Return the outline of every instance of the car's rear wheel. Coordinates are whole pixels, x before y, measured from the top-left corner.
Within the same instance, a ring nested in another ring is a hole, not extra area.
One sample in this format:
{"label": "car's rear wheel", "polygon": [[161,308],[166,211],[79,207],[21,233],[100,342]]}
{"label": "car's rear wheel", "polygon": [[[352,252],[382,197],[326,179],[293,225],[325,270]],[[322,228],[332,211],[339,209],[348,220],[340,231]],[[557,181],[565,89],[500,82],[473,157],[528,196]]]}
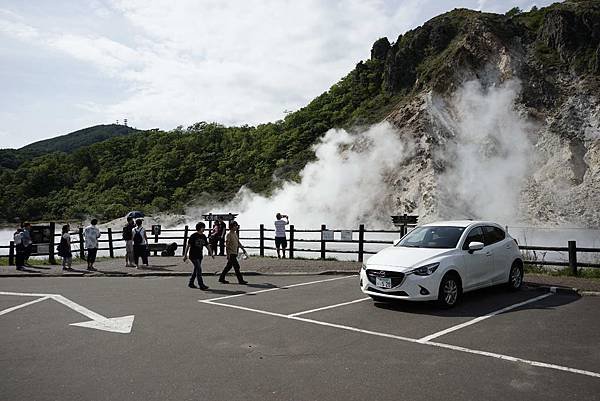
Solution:
{"label": "car's rear wheel", "polygon": [[507,284],[509,289],[512,291],[516,291],[520,289],[522,285],[523,281],[523,267],[518,261],[514,261],[512,265],[510,270],[509,279]]}
{"label": "car's rear wheel", "polygon": [[439,290],[438,295],[438,302],[442,307],[446,308],[450,308],[454,306],[459,302],[462,292],[460,280],[456,274],[446,274],[441,281]]}

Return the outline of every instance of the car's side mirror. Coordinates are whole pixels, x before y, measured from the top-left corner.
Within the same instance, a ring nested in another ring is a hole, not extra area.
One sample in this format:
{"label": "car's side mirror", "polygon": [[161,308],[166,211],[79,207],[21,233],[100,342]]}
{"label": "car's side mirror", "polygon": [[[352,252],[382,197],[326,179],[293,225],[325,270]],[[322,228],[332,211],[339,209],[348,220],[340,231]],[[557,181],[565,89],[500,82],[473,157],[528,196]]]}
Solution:
{"label": "car's side mirror", "polygon": [[468,244],[469,253],[474,253],[472,252],[476,251],[480,250],[484,248],[484,244],[481,242],[472,242]]}

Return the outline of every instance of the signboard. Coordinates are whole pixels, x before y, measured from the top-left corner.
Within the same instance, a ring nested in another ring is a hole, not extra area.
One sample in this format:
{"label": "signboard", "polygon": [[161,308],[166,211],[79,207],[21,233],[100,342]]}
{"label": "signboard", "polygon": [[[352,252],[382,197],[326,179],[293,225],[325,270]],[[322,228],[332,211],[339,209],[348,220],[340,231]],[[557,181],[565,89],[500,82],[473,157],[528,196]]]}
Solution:
{"label": "signboard", "polygon": [[204,214],[202,215],[204,220],[207,221],[217,221],[219,217],[224,221],[231,221],[235,219],[238,215],[237,213],[228,213],[222,214],[214,213],[216,214],[210,213],[208,214]]}
{"label": "signboard", "polygon": [[44,243],[48,244],[52,241],[52,237],[54,233],[52,233],[49,225],[36,225],[31,227],[30,233],[33,245],[34,244]]}
{"label": "signboard", "polygon": [[341,233],[341,240],[344,241],[352,241],[352,238],[353,234],[352,230],[342,230]]}
{"label": "signboard", "polygon": [[393,224],[397,226],[400,225],[412,225],[417,224],[418,218],[418,216],[412,216],[405,214],[403,215],[399,215],[391,216],[393,221]]}
{"label": "signboard", "polygon": [[161,233],[161,225],[152,225],[152,231],[151,229],[152,235],[160,235]]}
{"label": "signboard", "polygon": [[35,253],[40,254],[49,254],[50,248],[49,249],[49,244],[37,244],[33,246],[35,250],[34,254]]}
{"label": "signboard", "polygon": [[324,241],[333,241],[334,239],[334,231],[330,230],[323,230],[321,233],[321,239]]}

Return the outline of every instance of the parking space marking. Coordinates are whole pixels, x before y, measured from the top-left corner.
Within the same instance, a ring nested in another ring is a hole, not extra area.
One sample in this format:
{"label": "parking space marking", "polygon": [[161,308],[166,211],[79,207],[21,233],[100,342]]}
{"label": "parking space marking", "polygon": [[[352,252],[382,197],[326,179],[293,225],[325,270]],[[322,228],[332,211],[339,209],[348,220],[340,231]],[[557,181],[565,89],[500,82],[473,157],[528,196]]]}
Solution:
{"label": "parking space marking", "polygon": [[11,312],[28,306],[45,300],[51,298],[46,296],[45,297],[39,298],[26,303],[22,304],[0,311],[0,315],[3,315]]}
{"label": "parking space marking", "polygon": [[484,351],[476,350],[448,344],[433,342],[420,342],[422,344],[464,352],[479,355],[515,362],[522,362],[534,366],[547,368],[579,374],[593,377],[600,378],[600,373],[578,369],[566,367],[558,365],[524,359],[516,357]]}
{"label": "parking space marking", "polygon": [[[533,366],[551,369],[598,378],[600,378],[600,373],[573,368],[520,358],[507,355],[471,349],[463,347],[447,344],[428,341],[422,341],[422,339],[409,338],[381,332],[366,330],[354,327],[320,321],[296,316],[277,313],[235,305],[220,303],[209,299],[198,301],[206,304],[247,311],[271,316],[329,327],[386,338],[394,339],[411,343],[430,346],[483,356],[513,362],[527,364]],[[544,296],[537,297],[533,299],[541,299],[553,294],[545,294]],[[513,309],[519,306],[513,305]],[[351,301],[352,302],[359,302],[359,300]],[[530,300],[525,303],[534,302]]]}
{"label": "parking space marking", "polygon": [[366,297],[351,301],[337,304],[319,308],[314,309],[295,313],[287,315],[287,316],[292,317],[303,315],[319,311],[327,310],[330,309],[356,303],[371,299],[370,297]]}
{"label": "parking space marking", "polygon": [[497,315],[517,308],[527,304],[535,302],[553,295],[552,293],[548,293],[516,304],[515,304],[487,314],[473,319],[463,323],[424,337],[418,340],[420,342],[425,343],[431,340],[449,333],[463,328],[477,323]]}
{"label": "parking space marking", "polygon": [[216,301],[239,297],[267,292],[277,291],[279,290],[297,287],[302,286],[315,284],[345,279],[359,276],[357,275],[348,275],[350,276],[339,277],[328,279],[320,280],[316,281],[306,282],[278,287],[261,290],[250,292],[246,292],[238,294],[230,295],[221,297],[217,297],[204,300],[200,300],[197,302]]}

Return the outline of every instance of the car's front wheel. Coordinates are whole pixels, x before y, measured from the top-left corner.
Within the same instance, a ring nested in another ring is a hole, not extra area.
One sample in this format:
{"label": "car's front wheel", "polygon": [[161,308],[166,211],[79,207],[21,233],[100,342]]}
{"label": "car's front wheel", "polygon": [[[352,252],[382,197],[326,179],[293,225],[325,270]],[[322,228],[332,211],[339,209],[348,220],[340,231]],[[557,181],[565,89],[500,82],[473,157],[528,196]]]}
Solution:
{"label": "car's front wheel", "polygon": [[446,274],[441,281],[439,290],[438,295],[438,302],[442,307],[446,308],[450,308],[456,305],[460,299],[461,293],[462,292],[460,280],[456,274]]}
{"label": "car's front wheel", "polygon": [[522,285],[523,281],[523,269],[521,264],[517,260],[512,264],[511,268],[508,283],[507,282],[508,288],[512,291],[516,291],[520,289]]}

